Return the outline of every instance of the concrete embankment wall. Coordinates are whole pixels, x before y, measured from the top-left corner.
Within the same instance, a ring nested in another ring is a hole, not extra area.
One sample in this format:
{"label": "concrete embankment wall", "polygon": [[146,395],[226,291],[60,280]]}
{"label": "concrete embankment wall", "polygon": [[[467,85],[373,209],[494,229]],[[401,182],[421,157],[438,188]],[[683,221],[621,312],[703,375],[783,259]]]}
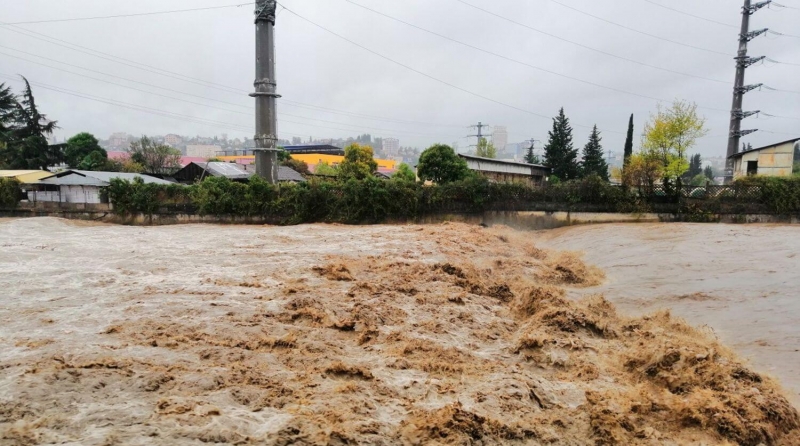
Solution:
{"label": "concrete embankment wall", "polygon": [[[390,224],[404,224],[408,223],[435,224],[450,221],[491,226],[501,224],[518,229],[529,230],[539,230],[586,224],[617,223],[642,223],[698,221],[686,215],[666,213],[653,213],[631,214],[579,211],[551,211],[489,211],[481,213],[445,213],[429,215],[410,221],[389,221]],[[270,225],[281,224],[277,218],[201,215],[181,213],[160,213],[151,215],[139,214],[124,216],[117,215],[106,205],[63,205],[62,206],[36,207],[30,206],[13,209],[0,210],[0,217],[7,218],[52,217],[127,225],[166,225],[206,223],[211,224],[229,224]],[[717,223],[761,223],[794,224],[800,223],[800,215],[742,214],[714,214],[703,216],[702,222]]]}

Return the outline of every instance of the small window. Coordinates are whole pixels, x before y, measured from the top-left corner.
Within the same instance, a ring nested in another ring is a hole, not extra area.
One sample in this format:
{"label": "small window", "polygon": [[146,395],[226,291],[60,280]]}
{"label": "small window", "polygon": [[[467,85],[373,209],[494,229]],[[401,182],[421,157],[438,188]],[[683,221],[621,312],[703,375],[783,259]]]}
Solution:
{"label": "small window", "polygon": [[758,161],[748,161],[747,164],[747,174],[748,176],[753,175],[757,175],[758,171]]}

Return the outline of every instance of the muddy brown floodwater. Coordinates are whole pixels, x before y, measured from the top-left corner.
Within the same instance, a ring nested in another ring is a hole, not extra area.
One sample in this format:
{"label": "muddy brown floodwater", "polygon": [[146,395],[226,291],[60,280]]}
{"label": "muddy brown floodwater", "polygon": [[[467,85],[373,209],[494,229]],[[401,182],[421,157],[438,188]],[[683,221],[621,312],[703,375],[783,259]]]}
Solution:
{"label": "muddy brown floodwater", "polygon": [[[768,370],[792,383],[774,359],[779,351],[793,362],[790,290],[793,228],[702,226],[605,226],[544,234],[455,224],[428,226],[367,226],[311,225],[285,228],[200,225],[161,227],[125,227],[44,218],[0,221],[0,445],[191,445],[214,444],[337,445],[800,445],[800,418],[777,381],[759,371]],[[771,352],[749,367],[705,328],[696,329],[665,311],[629,318],[596,291],[600,290],[629,310],[671,307],[698,325],[707,323],[747,354],[761,343]],[[604,271],[555,246],[585,250],[589,259],[609,269]],[[731,324],[753,338],[728,336]]]}
{"label": "muddy brown floodwater", "polygon": [[602,286],[587,291],[602,293],[621,310],[630,314],[642,314],[666,307],[695,325],[708,325],[728,345],[750,360],[756,369],[778,377],[790,393],[794,404],[800,408],[800,226],[687,224],[612,224],[568,228],[542,233],[542,245],[558,249],[583,251],[586,260],[604,270],[608,279]]}

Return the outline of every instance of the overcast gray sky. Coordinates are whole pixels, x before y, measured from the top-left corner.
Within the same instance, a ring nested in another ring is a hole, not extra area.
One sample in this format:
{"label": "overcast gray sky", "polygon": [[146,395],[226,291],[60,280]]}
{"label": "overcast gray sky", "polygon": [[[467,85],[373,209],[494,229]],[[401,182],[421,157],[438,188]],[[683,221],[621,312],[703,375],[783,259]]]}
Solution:
{"label": "overcast gray sky", "polygon": [[[708,121],[709,135],[698,143],[698,151],[708,157],[725,153],[741,4],[739,0],[468,0],[463,1],[526,25],[520,26],[454,0],[283,0],[277,26],[279,103],[280,137],[341,137],[362,133],[399,138],[403,146],[425,147],[435,142],[458,143],[463,148],[475,141],[462,138],[474,132],[466,127],[477,122],[508,126],[511,143],[531,138],[546,140],[552,117],[563,106],[574,127],[576,145],[582,147],[593,124],[600,126],[606,150],[622,151],[629,114],[634,113],[637,137],[658,99],[695,101]],[[253,136],[253,100],[247,96],[254,78],[254,30],[251,6],[159,15],[0,26],[0,75],[25,74],[33,83],[40,109],[61,124],[60,138],[86,130],[104,138],[116,130],[135,134],[228,135],[232,137]],[[765,9],[754,15],[752,29],[768,28],[798,37],[761,36],[750,44],[750,54],[796,65],[762,63],[749,69],[747,82],[800,93],[800,0],[780,0],[792,9]],[[139,0],[132,2],[100,0],[0,0],[0,22],[12,23],[162,11],[237,4],[237,0]],[[778,117],[749,118],[743,127],[766,130],[744,139],[756,146],[800,136],[800,94],[762,90],[746,95],[745,110],[759,110]],[[435,36],[357,6],[353,2],[467,44],[518,61],[511,61]],[[559,3],[646,33],[703,49],[696,49],[637,33],[567,8]],[[107,56],[97,57],[46,41],[74,45],[127,59],[122,64]],[[392,62],[318,28],[299,15],[396,62]],[[655,2],[721,23],[706,21],[660,7]],[[172,72],[166,77],[141,64]],[[71,94],[45,89],[43,85],[69,90]],[[18,90],[20,83],[0,77]]]}

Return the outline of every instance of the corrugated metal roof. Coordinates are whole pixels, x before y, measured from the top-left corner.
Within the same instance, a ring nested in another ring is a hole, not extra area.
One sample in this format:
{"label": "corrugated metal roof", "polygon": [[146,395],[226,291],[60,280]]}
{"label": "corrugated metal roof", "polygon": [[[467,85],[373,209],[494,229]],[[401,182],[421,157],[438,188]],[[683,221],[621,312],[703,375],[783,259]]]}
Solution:
{"label": "corrugated metal roof", "polygon": [[43,184],[59,185],[94,186],[103,187],[109,185],[111,180],[117,178],[124,180],[131,181],[137,178],[141,178],[146,184],[160,184],[165,185],[174,184],[167,181],[145,175],[132,173],[108,172],[101,172],[74,170],[69,170],[44,179],[39,182]]}
{"label": "corrugated metal roof", "polygon": [[207,163],[194,163],[207,171],[211,176],[224,177],[234,180],[239,179],[247,179],[254,174],[245,170],[235,163],[215,162],[211,162]]}
{"label": "corrugated metal roof", "polygon": [[0,173],[0,177],[7,178],[16,178],[20,182],[24,184],[28,184],[37,182],[42,179],[54,175],[50,172],[42,170],[2,170]]}
{"label": "corrugated metal roof", "polygon": [[280,182],[305,182],[306,180],[301,174],[294,170],[288,167],[284,166],[279,166],[279,170],[278,175]]}

